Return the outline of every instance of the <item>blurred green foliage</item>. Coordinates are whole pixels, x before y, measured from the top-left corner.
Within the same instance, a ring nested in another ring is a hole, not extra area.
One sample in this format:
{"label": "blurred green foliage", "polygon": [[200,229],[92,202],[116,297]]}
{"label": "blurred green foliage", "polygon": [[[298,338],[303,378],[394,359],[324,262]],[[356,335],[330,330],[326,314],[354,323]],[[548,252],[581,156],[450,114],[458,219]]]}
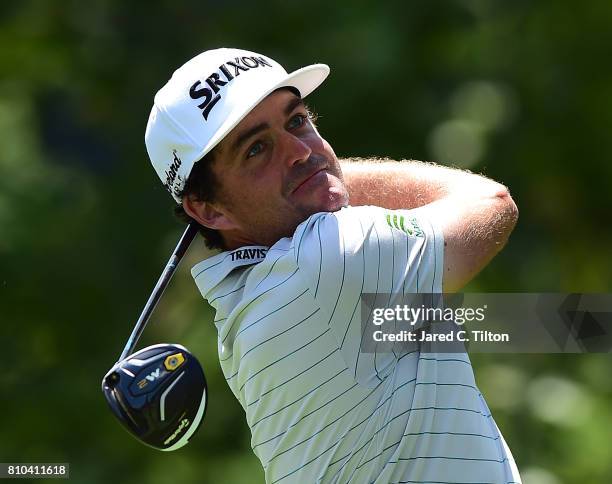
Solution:
{"label": "blurred green foliage", "polygon": [[[204,424],[191,445],[171,455],[149,450],[132,439],[113,419],[99,390],[101,376],[112,365],[182,229],[171,215],[172,202],[149,165],[142,136],[154,94],[178,66],[203,49],[232,45],[265,53],[292,69],[314,62],[330,63],[333,74],[309,102],[320,115],[319,126],[340,157],[371,155],[432,160],[481,172],[509,186],[522,214],[507,249],[467,288],[472,291],[563,292],[611,292],[612,198],[612,65],[609,53],[612,42],[612,3],[603,1],[487,1],[483,0],[354,2],[139,1],[97,0],[87,1],[24,0],[0,3],[0,332],[5,364],[0,376],[0,462],[70,462],[72,482],[82,483],[248,483],[263,482],[263,471],[251,452],[242,410],[227,388],[216,359],[216,336],[210,313],[190,278],[188,267],[206,256],[202,243],[194,245],[149,325],[141,345],[162,341],[184,343],[198,356],[206,369],[211,399]],[[474,355],[478,382],[528,484],[611,483],[612,379],[609,355]]]}

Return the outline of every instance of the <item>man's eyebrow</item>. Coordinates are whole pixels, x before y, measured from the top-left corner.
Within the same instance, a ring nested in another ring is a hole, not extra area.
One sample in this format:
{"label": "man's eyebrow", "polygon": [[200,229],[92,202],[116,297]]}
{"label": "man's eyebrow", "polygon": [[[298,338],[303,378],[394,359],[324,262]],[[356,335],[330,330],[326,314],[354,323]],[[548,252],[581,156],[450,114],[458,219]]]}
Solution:
{"label": "man's eyebrow", "polygon": [[293,110],[299,106],[304,106],[304,102],[302,98],[297,96],[293,98],[292,98],[285,108],[285,115],[288,116]]}
{"label": "man's eyebrow", "polygon": [[[231,153],[235,153],[239,151],[241,147],[246,141],[260,132],[270,127],[268,123],[264,122],[256,125],[247,130],[239,135],[235,141],[232,145],[230,149]],[[285,116],[288,116],[294,110],[299,106],[304,106],[304,102],[302,98],[296,96],[291,99],[287,104],[284,110]]]}
{"label": "man's eyebrow", "polygon": [[262,131],[269,128],[269,124],[265,122],[256,125],[247,130],[239,135],[235,142],[232,144],[231,151],[232,153],[236,153],[245,142],[252,137]]}

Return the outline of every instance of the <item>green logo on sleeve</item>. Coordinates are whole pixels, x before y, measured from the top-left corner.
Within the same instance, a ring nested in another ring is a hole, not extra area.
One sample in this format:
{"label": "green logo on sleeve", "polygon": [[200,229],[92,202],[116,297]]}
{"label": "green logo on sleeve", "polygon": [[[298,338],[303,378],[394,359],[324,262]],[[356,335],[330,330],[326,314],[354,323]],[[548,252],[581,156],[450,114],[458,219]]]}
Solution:
{"label": "green logo on sleeve", "polygon": [[400,230],[410,236],[424,237],[423,232],[418,224],[417,220],[413,217],[407,219],[402,215],[386,213],[386,218],[387,224],[392,228]]}

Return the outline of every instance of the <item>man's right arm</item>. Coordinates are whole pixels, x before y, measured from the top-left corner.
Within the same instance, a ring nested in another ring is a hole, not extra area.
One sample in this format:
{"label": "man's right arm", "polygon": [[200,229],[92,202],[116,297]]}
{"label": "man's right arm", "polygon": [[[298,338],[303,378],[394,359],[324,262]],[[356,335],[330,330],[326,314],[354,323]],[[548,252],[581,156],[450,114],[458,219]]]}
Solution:
{"label": "man's right arm", "polygon": [[443,232],[445,243],[443,290],[447,292],[457,291],[473,278],[503,248],[518,218],[518,210],[506,187],[492,180],[469,172],[416,161],[399,162],[384,160],[342,160],[342,167],[349,193],[351,205],[376,205],[391,209],[418,209],[421,215],[435,222]]}

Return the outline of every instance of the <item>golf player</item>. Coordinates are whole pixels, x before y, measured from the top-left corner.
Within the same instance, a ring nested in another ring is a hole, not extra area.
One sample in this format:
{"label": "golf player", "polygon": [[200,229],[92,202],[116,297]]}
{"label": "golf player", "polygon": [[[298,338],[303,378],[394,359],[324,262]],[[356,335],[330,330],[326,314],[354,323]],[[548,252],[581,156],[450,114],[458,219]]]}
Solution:
{"label": "golf player", "polygon": [[[328,142],[320,135],[303,100],[326,79],[330,68],[318,63],[288,74],[280,64],[265,55],[237,49],[217,49],[204,52],[180,67],[155,97],[145,136],[147,150],[156,172],[178,205],[177,212],[187,220],[196,220],[209,247],[222,251],[194,266],[191,272],[202,295],[216,311],[214,323],[218,331],[218,355],[227,383],[245,411],[253,450],[262,463],[267,483],[415,483],[518,483],[520,478],[512,456],[474,380],[473,370],[467,354],[422,352],[418,346],[400,351],[362,351],[360,299],[363,292],[390,295],[455,292],[473,278],[504,246],[519,214],[506,187],[481,176],[428,163],[369,160],[339,160]],[[347,123],[363,123],[362,119],[346,119]]]}

